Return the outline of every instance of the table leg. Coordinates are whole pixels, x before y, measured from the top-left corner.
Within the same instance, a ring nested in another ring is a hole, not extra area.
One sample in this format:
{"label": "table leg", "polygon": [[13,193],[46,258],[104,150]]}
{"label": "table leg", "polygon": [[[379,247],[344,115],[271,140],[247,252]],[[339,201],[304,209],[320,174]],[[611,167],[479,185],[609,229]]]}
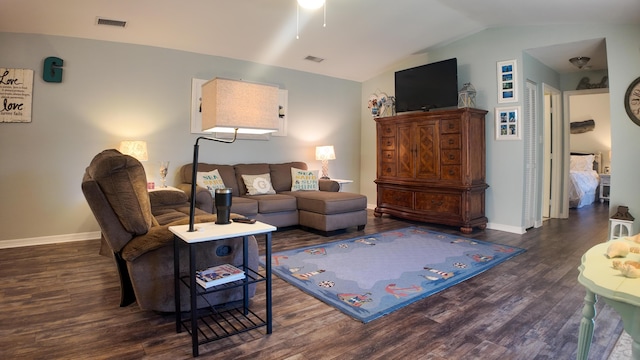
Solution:
{"label": "table leg", "polygon": [[272,268],[272,264],[271,262],[272,258],[271,245],[272,235],[270,232],[266,234],[265,239],[266,244],[265,245],[266,250],[265,253],[265,274],[267,278],[266,281],[266,295],[267,317],[267,334],[272,334],[272,273],[271,275]]}
{"label": "table leg", "polygon": [[176,328],[176,332],[179,333],[181,332],[181,315],[180,308],[181,310],[180,297],[180,284],[179,245],[180,239],[176,236],[174,236],[174,296],[175,310]]}
{"label": "table leg", "polygon": [[577,354],[577,360],[587,360],[593,335],[594,323],[594,318],[596,314],[595,306],[597,299],[594,293],[587,289],[584,301],[584,306],[582,311],[583,317],[580,323]]}
{"label": "table leg", "polygon": [[[248,260],[248,240],[249,236],[243,236],[243,269],[247,275],[249,272],[248,269],[249,265]],[[243,287],[243,313],[247,316],[249,309],[249,287],[245,284]],[[246,283],[249,281],[248,277],[249,276],[245,275],[244,282]]]}
{"label": "table leg", "polygon": [[191,323],[192,345],[192,352],[194,357],[199,356],[198,341],[198,330],[197,321],[198,313],[197,304],[196,273],[196,250],[194,244],[189,244],[189,264],[190,298],[190,311]]}

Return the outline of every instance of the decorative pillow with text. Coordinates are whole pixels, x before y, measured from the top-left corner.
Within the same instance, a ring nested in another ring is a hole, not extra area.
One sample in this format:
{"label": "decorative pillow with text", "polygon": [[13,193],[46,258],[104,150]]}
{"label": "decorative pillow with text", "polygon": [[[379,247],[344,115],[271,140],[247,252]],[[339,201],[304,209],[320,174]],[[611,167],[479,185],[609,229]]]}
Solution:
{"label": "decorative pillow with text", "polygon": [[291,191],[296,191],[319,190],[318,174],[318,170],[305,170],[299,169],[292,167],[291,170],[292,184]]}
{"label": "decorative pillow with text", "polygon": [[221,189],[226,188],[224,183],[217,169],[215,169],[209,172],[197,172],[197,178],[196,184],[209,190],[215,198],[215,189]]}
{"label": "decorative pillow with text", "polygon": [[266,173],[267,174],[253,175],[241,175],[247,189],[247,195],[255,195],[274,194],[276,193],[271,183],[270,174]]}

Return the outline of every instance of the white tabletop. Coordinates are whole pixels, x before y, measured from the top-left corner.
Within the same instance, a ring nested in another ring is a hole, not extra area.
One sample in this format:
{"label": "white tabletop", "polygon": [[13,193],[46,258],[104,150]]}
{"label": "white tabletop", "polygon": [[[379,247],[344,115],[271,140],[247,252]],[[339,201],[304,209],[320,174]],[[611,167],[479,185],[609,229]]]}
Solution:
{"label": "white tabletop", "polygon": [[189,225],[170,226],[169,230],[187,243],[194,243],[231,238],[236,237],[265,233],[277,230],[277,227],[257,221],[253,224],[240,223],[232,222],[231,224],[219,225],[212,222],[195,224],[195,231],[189,232]]}
{"label": "white tabletop", "polygon": [[609,246],[613,243],[619,241],[627,242],[631,246],[640,246],[640,244],[636,243],[625,237],[599,244],[593,247],[584,254],[582,258],[582,263],[579,268],[580,274],[578,278],[579,282],[593,292],[597,294],[613,300],[621,301],[636,306],[640,306],[640,278],[628,278],[622,275],[620,271],[613,268],[612,264],[614,260],[618,260],[624,263],[626,260],[640,261],[640,254],[630,253],[624,258],[618,258],[610,259],[605,255]]}
{"label": "white tabletop", "polygon": [[353,180],[345,179],[341,179],[331,178],[328,180],[331,180],[339,183],[340,184],[346,184],[353,183]]}

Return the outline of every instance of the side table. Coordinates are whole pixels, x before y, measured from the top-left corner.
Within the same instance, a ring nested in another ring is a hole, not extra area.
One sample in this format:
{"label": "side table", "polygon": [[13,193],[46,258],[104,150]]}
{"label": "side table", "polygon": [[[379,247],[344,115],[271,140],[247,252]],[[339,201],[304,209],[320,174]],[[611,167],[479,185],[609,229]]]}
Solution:
{"label": "side table", "polygon": [[345,179],[339,179],[331,178],[330,180],[334,181],[338,183],[340,187],[340,191],[342,191],[343,187],[344,184],[348,184],[353,183],[353,180]]}
{"label": "side table", "polygon": [[[272,333],[272,303],[271,288],[272,284],[271,267],[271,233],[276,230],[274,226],[260,222],[252,224],[235,223],[219,225],[212,222],[196,224],[196,231],[188,232],[189,225],[170,226],[169,230],[174,234],[174,266],[175,286],[176,332],[180,333],[183,327],[192,335],[192,349],[194,358],[199,355],[198,345],[265,326],[267,334]],[[246,276],[244,280],[213,287],[205,290],[196,284],[196,244],[203,242],[221,240],[236,237],[243,237],[243,265],[231,264],[242,268],[245,272]],[[243,304],[241,309],[219,310],[212,306],[211,312],[202,312],[197,309],[197,297],[206,293],[223,290],[243,286]],[[265,234],[265,275],[261,276],[256,269],[248,268],[248,236]],[[266,281],[265,291],[266,305],[266,319],[262,319],[255,313],[249,309],[248,285]],[[186,319],[182,317],[180,302],[180,290],[183,285],[188,287],[190,294],[190,312]],[[185,244],[189,247],[189,276],[180,276],[180,247]],[[233,323],[229,330],[221,325],[219,331],[212,331],[212,324],[226,324]],[[199,340],[199,333],[205,338]]]}
{"label": "side table", "polygon": [[[612,241],[595,245],[583,255],[581,264],[578,268],[579,272],[578,281],[586,288],[586,292],[579,331],[577,360],[587,360],[593,335],[595,311],[595,306],[598,295],[619,314],[623,321],[625,331],[633,338],[632,347],[633,359],[640,359],[640,278],[628,278],[621,275],[620,271],[613,269],[612,264],[615,259],[609,259],[605,254]],[[640,254],[629,253],[626,258],[616,258],[623,261],[629,260],[640,261]],[[622,238],[614,241],[627,241],[631,245],[636,244],[627,239]]]}

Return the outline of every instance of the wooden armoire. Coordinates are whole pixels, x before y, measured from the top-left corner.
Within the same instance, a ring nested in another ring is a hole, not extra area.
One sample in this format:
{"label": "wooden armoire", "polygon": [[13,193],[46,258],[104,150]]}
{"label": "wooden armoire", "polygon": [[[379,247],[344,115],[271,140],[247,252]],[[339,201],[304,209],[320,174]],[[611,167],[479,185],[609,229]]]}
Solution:
{"label": "wooden armoire", "polygon": [[385,214],[412,220],[456,226],[464,233],[471,233],[474,226],[481,229],[486,228],[487,220],[485,216],[485,190],[488,186],[485,181],[486,164],[485,117],[487,111],[469,108],[461,109],[406,113],[395,116],[376,118],[377,146],[377,205],[374,215],[379,217]]}

